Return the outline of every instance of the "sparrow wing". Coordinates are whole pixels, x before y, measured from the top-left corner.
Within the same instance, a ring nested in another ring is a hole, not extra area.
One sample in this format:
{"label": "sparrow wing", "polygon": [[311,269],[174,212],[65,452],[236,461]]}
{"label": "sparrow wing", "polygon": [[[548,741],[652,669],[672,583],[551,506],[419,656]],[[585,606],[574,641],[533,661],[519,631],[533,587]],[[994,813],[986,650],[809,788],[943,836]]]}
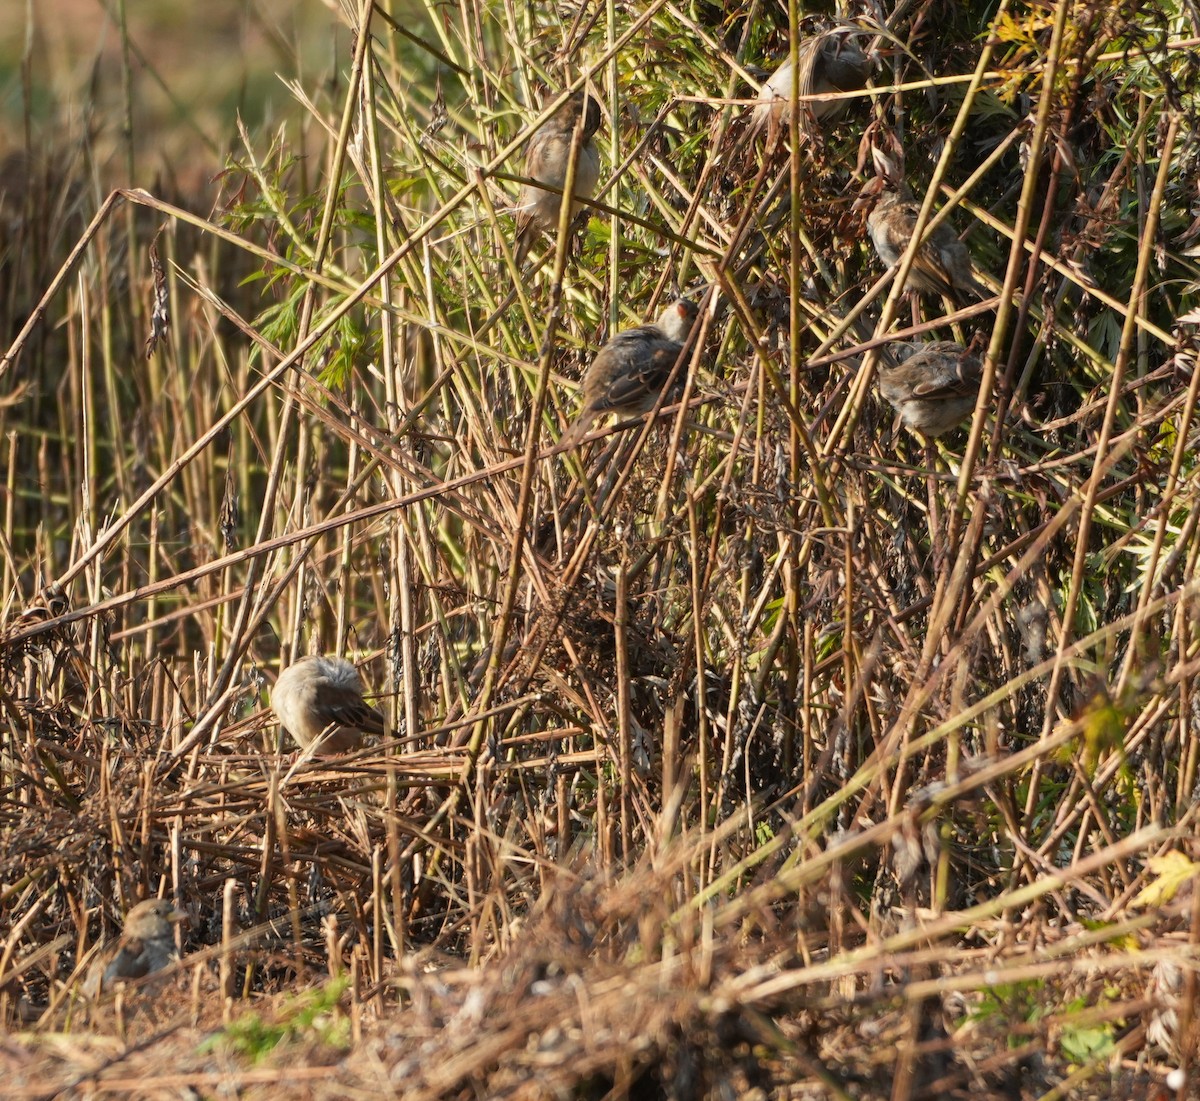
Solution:
{"label": "sparrow wing", "polygon": [[386,733],[385,720],[380,712],[366,704],[359,694],[352,690],[339,688],[331,685],[323,695],[318,709],[324,726],[334,725],[348,727],[368,733],[382,735]]}
{"label": "sparrow wing", "polygon": [[106,985],[114,982],[142,978],[149,973],[149,957],[142,939],[137,937],[122,938],[115,955],[104,971],[103,980]]}
{"label": "sparrow wing", "polygon": [[924,380],[912,388],[911,399],[930,400],[946,400],[965,396],[975,393],[979,387],[977,382],[973,385],[962,377],[957,376],[948,378]]}
{"label": "sparrow wing", "polygon": [[[910,271],[910,278],[922,289],[949,297],[954,297],[954,283],[942,260],[941,251],[932,241],[926,241],[917,252]],[[893,217],[889,219],[888,228],[897,257],[897,263],[911,240],[917,223],[920,207],[915,201],[901,199],[892,206]]]}
{"label": "sparrow wing", "polygon": [[910,272],[910,278],[920,289],[953,299],[957,297],[953,281],[937,254],[926,245],[920,249],[914,259]]}
{"label": "sparrow wing", "polygon": [[936,254],[937,261],[949,280],[954,291],[949,297],[961,299],[961,292],[968,292],[981,299],[988,297],[988,291],[974,278],[970,252],[948,223],[944,222],[936,228],[927,245],[928,250]]}
{"label": "sparrow wing", "polygon": [[671,340],[665,340],[655,345],[648,360],[642,366],[638,374],[638,379],[641,389],[656,400],[670,376],[682,349],[682,345]]}
{"label": "sparrow wing", "polygon": [[918,368],[927,372],[924,378],[913,385],[911,395],[913,399],[930,400],[951,400],[974,395],[978,390],[982,367],[978,359],[968,354],[962,346],[953,342],[932,342],[924,351],[907,359],[908,370],[915,372]]}
{"label": "sparrow wing", "polygon": [[608,369],[605,384],[593,403],[596,411],[645,411],[654,405],[681,350],[681,345],[664,337],[657,326],[639,326],[621,333],[602,350],[601,354],[607,353],[611,362],[601,365]]}
{"label": "sparrow wing", "polygon": [[[960,298],[963,291],[969,291],[980,297],[986,297],[986,292],[973,277],[969,252],[947,223],[942,223],[916,253],[908,278],[917,289],[955,299]],[[873,242],[881,258],[890,265],[897,265],[912,238],[920,208],[916,201],[899,196],[881,201],[869,221],[869,228]]]}

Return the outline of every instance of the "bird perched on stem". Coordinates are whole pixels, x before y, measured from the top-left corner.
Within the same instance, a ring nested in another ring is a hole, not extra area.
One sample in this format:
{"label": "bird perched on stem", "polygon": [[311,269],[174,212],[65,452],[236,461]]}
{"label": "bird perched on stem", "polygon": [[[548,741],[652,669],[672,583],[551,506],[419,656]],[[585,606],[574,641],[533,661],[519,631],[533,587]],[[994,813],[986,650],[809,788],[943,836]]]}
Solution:
{"label": "bird perched on stem", "polygon": [[583,381],[584,403],[575,421],[560,440],[560,446],[572,446],[582,438],[596,418],[609,413],[631,416],[649,411],[654,407],[690,334],[698,313],[697,305],[688,298],[680,298],[666,306],[654,322],[619,332],[600,348],[586,371]]}
{"label": "bird perched on stem", "polygon": [[86,994],[93,998],[117,983],[139,979],[164,968],[178,957],[174,940],[173,925],[186,917],[166,899],[149,899],[135,905],[126,916],[123,931],[116,943],[104,949],[91,965],[84,988]]}
{"label": "bird perched on stem", "polygon": [[[898,265],[912,238],[921,205],[914,198],[896,163],[876,149],[871,149],[877,176],[865,186],[857,205],[872,206],[867,216],[868,232],[879,258],[889,267]],[[940,295],[960,303],[966,294],[987,298],[987,291],[974,278],[969,250],[958,238],[949,222],[944,221],[927,235],[917,251],[909,271],[906,289]]]}
{"label": "bird perched on stem", "polygon": [[575,217],[580,207],[579,197],[591,198],[599,181],[599,157],[594,138],[601,124],[600,104],[585,92],[577,91],[528,140],[524,174],[532,180],[559,190],[549,191],[532,183],[523,183],[517,202],[515,257],[517,265],[521,266],[539,233],[555,233],[558,227],[572,143],[577,124],[582,126],[581,141],[577,157],[570,217]]}
{"label": "bird perched on stem", "polygon": [[281,724],[301,747],[306,748],[317,742],[317,753],[337,753],[356,748],[362,743],[362,733],[383,735],[386,731],[384,716],[364,701],[364,686],[356,667],[344,658],[324,655],[310,655],[297,660],[279,675],[271,695],[272,707]]}
{"label": "bird perched on stem", "polygon": [[[865,86],[872,67],[871,58],[861,50],[851,33],[837,29],[806,38],[798,44],[797,57],[799,68],[798,91],[802,97],[860,90]],[[786,124],[793,88],[793,65],[789,56],[762,86],[753,114],[755,131],[768,127],[768,142],[773,143],[779,127]],[[801,125],[808,120],[819,123],[835,121],[844,115],[850,104],[850,99],[816,100],[802,101]]]}
{"label": "bird perched on stem", "polygon": [[945,434],[960,424],[975,408],[983,366],[967,347],[952,341],[914,342],[889,344],[879,368],[879,384],[882,395],[894,408],[907,427],[931,438]]}

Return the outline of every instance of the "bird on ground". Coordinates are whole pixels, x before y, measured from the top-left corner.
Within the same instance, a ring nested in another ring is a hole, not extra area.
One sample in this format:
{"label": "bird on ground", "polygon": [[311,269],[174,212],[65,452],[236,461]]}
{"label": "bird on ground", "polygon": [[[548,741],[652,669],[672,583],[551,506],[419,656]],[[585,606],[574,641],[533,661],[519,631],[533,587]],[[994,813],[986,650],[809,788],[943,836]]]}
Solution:
{"label": "bird on ground", "polygon": [[298,659],[279,675],[271,695],[271,706],[282,725],[302,749],[316,744],[318,753],[340,753],[361,746],[363,733],[382,735],[387,731],[383,715],[364,701],[364,685],[355,665],[344,658],[324,655],[310,655]]}
{"label": "bird on ground", "polygon": [[560,440],[560,446],[573,446],[583,437],[596,418],[610,413],[631,416],[647,412],[654,407],[690,334],[698,314],[698,306],[689,298],[679,298],[664,308],[655,322],[619,332],[600,348],[587,370],[583,380],[584,403],[575,421]]}
{"label": "bird on ground", "polygon": [[[857,44],[852,33],[833,30],[804,39],[798,46],[797,57],[799,68],[798,92],[801,97],[859,90],[865,86],[872,67],[872,60]],[[789,56],[762,86],[753,113],[755,130],[767,127],[772,138],[778,127],[785,125],[793,87],[793,64]],[[810,118],[816,122],[834,122],[845,114],[852,101],[848,99],[802,100],[801,124]]]}
{"label": "bird on ground", "polygon": [[[857,205],[872,205],[867,217],[869,235],[879,257],[889,268],[898,265],[912,238],[921,205],[914,197],[895,162],[877,150],[872,150],[878,176],[866,185]],[[942,221],[924,240],[918,249],[909,272],[906,289],[943,296],[960,303],[968,293],[984,299],[989,292],[974,278],[970,254],[965,244],[960,241],[948,221]]]}
{"label": "bird on ground", "polygon": [[118,983],[142,978],[164,968],[178,958],[172,926],[186,917],[166,899],[149,899],[136,904],[126,916],[122,933],[116,943],[107,947],[92,963],[84,988],[86,994],[93,998]]}
{"label": "bird on ground", "polygon": [[[541,233],[554,233],[559,226],[562,197],[576,125],[582,114],[582,135],[576,162],[571,211],[572,220],[580,209],[579,197],[591,198],[599,181],[599,156],[594,137],[601,124],[600,103],[585,92],[577,91],[532,135],[527,144],[525,176],[536,182],[522,184],[516,208],[515,260],[518,266],[522,264],[534,242]],[[559,189],[559,192],[544,190],[538,183]]]}
{"label": "bird on ground", "polygon": [[945,434],[960,424],[975,408],[982,372],[981,362],[963,345],[950,341],[893,343],[886,348],[878,373],[881,394],[893,407],[906,426],[930,438]]}

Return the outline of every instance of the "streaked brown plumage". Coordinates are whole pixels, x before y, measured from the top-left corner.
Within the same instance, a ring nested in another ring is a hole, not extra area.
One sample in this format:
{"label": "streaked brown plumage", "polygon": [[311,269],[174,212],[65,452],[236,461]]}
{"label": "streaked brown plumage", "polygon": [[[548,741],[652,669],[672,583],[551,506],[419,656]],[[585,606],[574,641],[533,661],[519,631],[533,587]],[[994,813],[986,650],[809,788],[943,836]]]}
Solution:
{"label": "streaked brown plumage", "polygon": [[[974,278],[969,252],[964,244],[959,240],[948,222],[943,222],[935,228],[918,250],[908,275],[908,286],[922,292],[937,294],[960,302],[967,293],[984,299],[988,293]],[[882,261],[890,267],[898,264],[912,237],[920,207],[905,185],[897,192],[884,192],[868,217],[868,226],[872,242]]]}
{"label": "streaked brown plumage", "polygon": [[[866,185],[857,205],[871,206],[867,218],[869,236],[880,258],[889,268],[897,265],[912,239],[921,204],[917,202],[902,175],[902,168],[877,149],[872,149],[877,178]],[[909,272],[906,289],[943,296],[960,302],[967,293],[985,299],[987,291],[974,277],[969,250],[958,238],[949,222],[944,220],[924,239],[915,256]]]}
{"label": "streaked brown plumage", "polygon": [[359,747],[363,733],[383,735],[386,730],[384,718],[379,711],[365,703],[363,683],[356,667],[344,658],[322,655],[312,655],[298,659],[280,674],[272,691],[271,704],[281,724],[301,747],[306,748],[319,741],[317,753],[336,753]]}
{"label": "streaked brown plumage", "polygon": [[889,344],[879,368],[879,384],[882,395],[895,409],[906,426],[928,437],[935,437],[953,430],[974,410],[979,390],[982,366],[979,360],[960,344],[950,341],[914,342]]}
{"label": "streaked brown plumage", "polygon": [[698,314],[696,303],[682,297],[664,308],[655,322],[619,332],[599,350],[586,371],[583,382],[584,403],[576,420],[560,441],[560,445],[573,445],[582,438],[596,418],[609,413],[631,416],[648,411],[654,407],[688,337]]}
{"label": "streaked brown plumage", "polygon": [[[596,100],[579,90],[533,134],[528,142],[524,175],[532,179],[562,190],[565,185],[573,134],[580,115],[584,111],[582,140],[577,159],[573,191],[574,196],[590,198],[599,182],[599,158],[594,137],[601,123],[600,107]],[[517,203],[515,259],[520,266],[540,233],[554,233],[559,225],[562,195],[527,183],[522,186]],[[578,198],[572,198],[571,217],[575,217],[581,205]]]}
{"label": "streaked brown plumage", "polygon": [[135,905],[126,916],[122,933],[116,943],[107,947],[92,963],[84,987],[85,994],[94,998],[117,983],[139,979],[162,969],[178,957],[172,926],[186,917],[167,900],[149,899]]}
{"label": "streaked brown plumage", "polygon": [[[798,90],[801,96],[856,91],[865,86],[871,70],[871,60],[859,47],[852,35],[844,31],[832,31],[807,38],[798,45],[797,60],[800,68]],[[793,79],[792,61],[789,56],[762,86],[754,112],[755,128],[769,126],[772,133],[787,121],[786,109],[791,102]],[[832,122],[844,115],[852,101],[848,99],[802,101],[801,124],[808,118],[818,122]]]}

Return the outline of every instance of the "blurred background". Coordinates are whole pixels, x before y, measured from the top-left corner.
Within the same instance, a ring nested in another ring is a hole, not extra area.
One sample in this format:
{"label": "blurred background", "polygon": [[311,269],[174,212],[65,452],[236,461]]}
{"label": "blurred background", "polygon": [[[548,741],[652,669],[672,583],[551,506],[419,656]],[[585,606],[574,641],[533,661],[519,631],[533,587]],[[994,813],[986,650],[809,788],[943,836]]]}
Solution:
{"label": "blurred background", "polygon": [[[148,186],[153,179],[172,181],[182,191],[191,192],[221,167],[240,117],[252,133],[299,114],[282,79],[298,79],[310,94],[334,90],[340,56],[345,59],[349,33],[318,0],[212,0],[201,5],[184,0],[158,0],[128,4],[98,0],[14,0],[0,24],[0,156],[27,143],[39,149],[52,129],[56,140],[89,136],[96,150],[95,160],[117,174],[106,182]],[[133,180],[124,179],[128,161],[119,133],[127,115],[132,125]],[[123,58],[129,57],[127,84]]]}

